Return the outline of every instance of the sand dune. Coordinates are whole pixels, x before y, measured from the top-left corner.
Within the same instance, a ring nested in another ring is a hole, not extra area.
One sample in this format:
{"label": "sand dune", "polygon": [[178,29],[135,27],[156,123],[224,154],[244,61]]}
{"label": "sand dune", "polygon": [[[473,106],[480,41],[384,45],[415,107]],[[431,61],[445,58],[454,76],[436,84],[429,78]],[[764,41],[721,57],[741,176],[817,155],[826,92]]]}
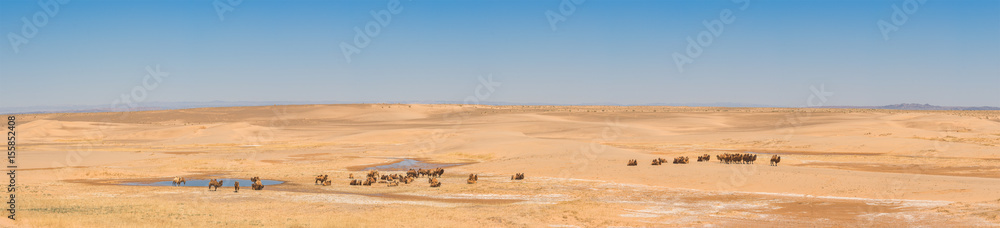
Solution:
{"label": "sand dune", "polygon": [[[966,225],[997,225],[1000,219],[1000,178],[993,174],[1000,170],[1000,124],[998,111],[929,111],[745,108],[569,106],[490,106],[397,104],[351,104],[206,108],[118,113],[31,114],[18,116],[23,182],[30,190],[20,206],[29,210],[17,225],[64,226],[66,218],[78,220],[85,226],[114,226],[99,217],[111,215],[139,220],[171,213],[178,208],[187,211],[184,219],[157,220],[152,226],[198,225],[213,222],[202,214],[241,225],[286,225],[289,217],[306,226],[325,226],[334,224],[302,215],[348,211],[333,220],[364,225],[407,224],[404,219],[427,222],[416,216],[356,221],[351,213],[383,216],[411,210],[432,211],[484,221],[486,226],[557,225],[588,226],[697,226],[706,225],[739,226],[743,220],[762,225],[791,224],[824,226],[893,224]],[[430,162],[466,164],[448,168],[441,188],[427,188],[425,179],[409,186],[360,188],[347,185],[349,167],[398,161],[401,157]],[[125,186],[110,184],[131,180],[161,180],[177,175],[196,177],[215,175],[239,177],[259,176],[287,183],[238,195],[206,193],[200,188]],[[84,212],[59,212],[66,204],[78,207],[131,207],[151,204],[164,210],[128,215],[113,210],[97,217]],[[237,220],[240,209],[262,203],[281,210],[251,221]],[[757,164],[722,164],[714,158],[720,153],[757,153]],[[678,156],[692,157],[692,164],[651,166],[653,158],[671,159]],[[761,205],[714,210],[708,215],[688,212],[712,207],[717,202]],[[311,178],[322,172],[336,177],[332,187],[313,186]],[[921,206],[871,206],[886,202],[937,202]],[[465,184],[464,179],[471,172],[483,176],[476,185]],[[767,159],[774,153],[782,156],[781,164],[769,167]],[[488,201],[494,195],[517,195],[513,201]],[[514,173],[527,173],[527,180],[513,183],[508,177]],[[532,211],[549,213],[507,216],[506,211]],[[218,201],[217,207],[197,208],[177,205],[182,202],[199,206]],[[711,162],[693,162],[701,154],[712,154]],[[833,213],[823,217],[802,216],[814,212]],[[639,166],[624,166],[629,159],[638,159]],[[103,198],[92,194],[115,194],[121,197]],[[863,205],[853,209],[835,209],[844,205]],[[194,201],[177,194],[196,194]],[[557,194],[559,199],[535,196]],[[906,220],[916,214],[925,219]],[[783,203],[814,206],[792,207]]]}

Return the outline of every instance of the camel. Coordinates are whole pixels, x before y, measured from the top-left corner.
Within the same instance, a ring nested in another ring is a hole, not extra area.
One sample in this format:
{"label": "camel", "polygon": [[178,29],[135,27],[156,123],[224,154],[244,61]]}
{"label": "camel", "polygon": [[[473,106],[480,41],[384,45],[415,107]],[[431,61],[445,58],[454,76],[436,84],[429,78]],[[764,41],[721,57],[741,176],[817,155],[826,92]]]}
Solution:
{"label": "camel", "polygon": [[706,162],[710,160],[710,155],[706,154],[705,154],[701,156],[696,157],[698,162],[702,162],[704,161]]}
{"label": "camel", "polygon": [[433,177],[441,177],[443,175],[444,171],[444,169],[442,168],[436,168],[430,171],[429,170],[429,175],[431,175]]}
{"label": "camel", "polygon": [[235,191],[233,191],[238,193],[239,189],[239,181],[235,181],[234,185],[235,189]]}
{"label": "camel", "polygon": [[326,180],[321,184],[324,186],[330,186],[332,184],[332,180]]}
{"label": "camel", "polygon": [[349,179],[353,179],[352,180],[354,179],[354,175],[353,174],[349,174]]}
{"label": "camel", "polygon": [[637,161],[635,159],[631,159],[630,161],[629,159],[627,166],[637,166]]}
{"label": "camel", "polygon": [[219,186],[220,188],[223,184],[223,181],[218,181],[215,179],[211,179],[209,184],[209,188],[211,191],[213,187],[215,187],[216,192]]}
{"label": "camel", "polygon": [[471,174],[470,173],[469,178],[467,181],[468,184],[475,184],[478,180],[478,175],[476,174]]}
{"label": "camel", "polygon": [[182,184],[186,185],[186,182],[184,178],[182,177],[175,177],[173,180],[173,185],[176,186],[180,186]]}
{"label": "camel", "polygon": [[253,181],[252,186],[251,184],[252,190],[261,190],[265,187],[264,186],[261,182],[259,177],[254,177],[257,179],[252,179]]}
{"label": "camel", "polygon": [[326,181],[328,180],[328,175],[318,175],[315,179],[315,184],[321,184]]}
{"label": "camel", "polygon": [[716,155],[720,162],[724,162],[727,164],[737,163],[738,164],[753,164],[757,159],[757,154],[730,154],[726,153],[728,154]]}
{"label": "camel", "polygon": [[651,164],[652,165],[660,165],[661,163],[660,159],[654,159]]}
{"label": "camel", "polygon": [[438,181],[437,178],[432,178],[434,179],[430,179],[430,187],[439,187],[441,186],[441,182]]}
{"label": "camel", "polygon": [[517,173],[511,177],[511,180],[523,180],[524,178],[524,174],[522,173]]}
{"label": "camel", "polygon": [[770,160],[770,164],[773,166],[777,166],[781,159],[781,157],[777,155],[773,155],[771,159]]}
{"label": "camel", "polygon": [[378,182],[376,181],[378,180],[373,177],[369,177],[366,181],[362,183],[362,185],[367,186],[373,185],[371,184]]}
{"label": "camel", "polygon": [[406,174],[407,177],[419,177],[419,173],[415,170],[413,169],[409,169]]}
{"label": "camel", "polygon": [[393,181],[387,184],[389,185],[386,186],[391,187],[398,186],[399,184],[399,182],[397,181]]}
{"label": "camel", "polygon": [[682,156],[675,158],[673,161],[674,164],[687,164],[689,162],[689,158],[687,157]]}

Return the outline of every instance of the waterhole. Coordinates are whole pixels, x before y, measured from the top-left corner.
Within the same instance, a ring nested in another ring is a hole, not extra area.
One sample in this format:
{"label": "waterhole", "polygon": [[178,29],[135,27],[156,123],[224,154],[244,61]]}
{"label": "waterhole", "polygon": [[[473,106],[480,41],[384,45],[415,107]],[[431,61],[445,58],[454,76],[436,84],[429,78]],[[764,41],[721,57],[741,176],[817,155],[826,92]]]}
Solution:
{"label": "waterhole", "polygon": [[[149,182],[128,182],[122,183],[122,185],[141,186],[173,186],[172,179],[167,181]],[[216,179],[223,182],[223,186],[234,186],[235,182],[238,181],[241,183],[241,186],[250,186],[253,182],[248,179],[228,179],[224,178],[222,179]],[[200,186],[207,187],[210,181],[209,179],[187,179],[185,184],[180,185],[183,186]],[[261,183],[266,186],[269,185],[275,185],[284,183],[283,181],[269,180],[261,180]]]}

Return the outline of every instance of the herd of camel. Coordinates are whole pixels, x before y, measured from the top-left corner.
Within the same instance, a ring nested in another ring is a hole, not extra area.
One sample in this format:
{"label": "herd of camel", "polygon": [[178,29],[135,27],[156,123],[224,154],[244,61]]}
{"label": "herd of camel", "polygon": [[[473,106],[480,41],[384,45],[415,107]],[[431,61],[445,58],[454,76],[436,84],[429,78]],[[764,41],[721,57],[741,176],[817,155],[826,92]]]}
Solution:
{"label": "herd of camel", "polygon": [[[410,169],[404,174],[381,174],[376,170],[372,170],[367,173],[364,180],[356,179],[353,174],[349,174],[350,185],[370,186],[377,183],[383,183],[390,187],[397,186],[402,182],[404,184],[411,184],[416,178],[427,177],[430,187],[441,187],[441,182],[436,179],[444,174],[444,168],[436,168],[434,169]],[[718,160],[727,164],[753,164],[757,159],[757,155],[753,154],[734,154],[726,153],[719,155],[715,155]],[[319,185],[328,186],[332,185],[332,180],[329,179],[329,175],[319,175],[315,177],[315,184]],[[251,188],[254,190],[262,190],[264,187],[259,177],[251,177]],[[209,190],[218,191],[216,190],[223,185],[223,180],[211,179],[209,183]],[[672,164],[688,164],[690,159],[684,155],[673,159]],[[186,180],[182,177],[176,177],[172,180],[174,186],[186,185]],[[781,157],[777,155],[773,155],[770,160],[770,166],[776,166],[780,163]],[[475,184],[478,180],[478,174],[469,174],[467,181],[468,184]],[[697,162],[706,162],[710,160],[710,155],[705,154],[697,157]],[[524,180],[524,173],[517,173],[511,176],[511,180]],[[657,158],[652,161],[651,165],[660,165],[668,161],[662,158]],[[630,158],[626,166],[638,166],[638,161]],[[238,192],[240,187],[239,181],[235,181],[234,186],[236,192]]]}
{"label": "herd of camel", "polygon": [[[252,190],[263,190],[264,186],[261,181],[261,177],[253,177],[249,180],[252,182],[251,187]],[[208,185],[210,191],[217,191],[217,189],[223,185],[223,180],[211,179]],[[184,177],[174,177],[172,182],[173,186],[177,186],[186,185],[186,181]],[[238,192],[240,187],[239,181],[235,181],[234,185],[235,191],[233,192]]]}
{"label": "herd of camel", "polygon": [[[437,179],[444,174],[444,168],[436,168],[434,169],[410,169],[404,174],[381,174],[376,170],[372,170],[367,173],[364,180],[356,179],[353,174],[349,174],[348,178],[352,180],[348,183],[351,185],[370,186],[377,183],[383,183],[390,187],[399,186],[400,182],[404,184],[410,184],[417,178],[424,177],[428,178],[429,187],[441,187],[441,182]],[[329,175],[317,175],[315,183],[327,186],[331,185],[331,180],[328,179]],[[467,181],[468,184],[474,184],[478,182],[478,174],[469,174]],[[517,173],[510,178],[513,180],[520,180],[524,179],[524,173]]]}
{"label": "herd of camel", "polygon": [[[437,179],[444,174],[444,169],[438,168],[425,170],[421,169],[415,170],[411,169],[404,174],[381,174],[376,170],[372,170],[367,173],[364,180],[356,179],[353,174],[349,174],[348,178],[351,179],[349,185],[355,185],[370,186],[377,183],[384,183],[391,187],[398,186],[401,182],[404,184],[411,184],[416,178],[427,177],[430,187],[441,187],[441,182]],[[314,183],[318,185],[329,186],[332,182],[328,175],[317,175]],[[210,191],[217,191],[223,184],[223,180],[214,179],[210,179],[208,186]],[[259,177],[251,177],[252,186],[252,190],[262,190],[264,187]],[[172,182],[174,186],[186,185],[186,181],[184,177],[175,177]],[[478,182],[478,174],[469,174],[467,184],[474,184]],[[515,173],[510,180],[524,180],[524,174],[522,173]],[[235,181],[234,186],[234,192],[238,192],[240,187],[239,181]]]}
{"label": "herd of camel", "polygon": [[[757,159],[757,154],[736,154],[724,153],[726,154],[716,155],[716,158],[721,162],[728,164],[753,164]],[[680,156],[673,159],[672,164],[689,164],[689,158],[685,156]],[[781,157],[777,155],[773,155],[770,160],[770,166],[776,166],[780,163]],[[705,154],[697,157],[697,162],[706,162],[710,160],[712,156]],[[651,165],[660,165],[667,162],[667,160],[662,158],[657,158],[652,160]],[[638,166],[638,161],[634,159],[630,159],[627,164],[627,166]]]}

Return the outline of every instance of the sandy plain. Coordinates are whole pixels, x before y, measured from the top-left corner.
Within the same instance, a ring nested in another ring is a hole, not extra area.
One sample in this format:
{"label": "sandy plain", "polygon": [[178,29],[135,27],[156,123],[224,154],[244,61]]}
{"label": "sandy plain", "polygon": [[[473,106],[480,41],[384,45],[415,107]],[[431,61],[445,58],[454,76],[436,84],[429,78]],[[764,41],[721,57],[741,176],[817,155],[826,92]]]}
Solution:
{"label": "sandy plain", "polygon": [[[171,227],[208,226],[329,227],[611,227],[872,227],[948,226],[973,227],[1000,225],[1000,111],[918,111],[847,109],[731,108],[632,106],[505,106],[398,104],[347,104],[205,108],[138,112],[17,114],[18,161],[17,221],[4,220],[0,225],[31,227]],[[440,188],[429,188],[426,179],[397,186],[349,186],[348,174],[363,175],[362,168],[399,162],[409,158],[430,164],[459,164],[447,168]],[[236,194],[230,186],[213,192],[202,186],[132,186],[123,183],[165,181],[179,175],[188,179],[260,177],[284,182],[255,192],[246,187]],[[756,164],[723,164],[714,157],[723,153],[758,153]],[[671,158],[689,155],[691,164],[649,165],[654,158]],[[333,186],[314,185],[316,174],[329,174]],[[779,166],[769,166],[767,158],[776,154],[783,157]],[[478,184],[465,184],[469,173],[480,174]],[[694,157],[704,154],[713,155],[710,162],[695,162]],[[526,180],[509,180],[513,173],[526,173]],[[625,166],[628,159],[638,159],[639,166]]]}

